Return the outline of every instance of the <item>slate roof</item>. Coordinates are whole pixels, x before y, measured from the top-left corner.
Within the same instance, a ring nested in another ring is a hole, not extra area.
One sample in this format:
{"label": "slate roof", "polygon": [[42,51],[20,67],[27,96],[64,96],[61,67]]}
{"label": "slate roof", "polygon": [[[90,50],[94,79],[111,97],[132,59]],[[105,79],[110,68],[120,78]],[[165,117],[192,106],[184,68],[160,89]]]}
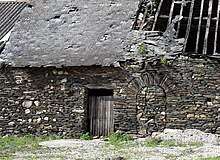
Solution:
{"label": "slate roof", "polygon": [[20,12],[26,7],[27,3],[25,2],[19,2],[5,1],[0,1],[0,40],[12,29],[16,21],[18,20]]}
{"label": "slate roof", "polygon": [[138,8],[139,0],[55,0],[49,0],[45,1],[39,0],[32,0],[31,3],[34,7],[25,9],[22,13],[20,21],[16,25],[13,31],[9,42],[4,51],[4,59],[14,67],[22,67],[29,66],[33,67],[50,66],[54,66],[58,67],[65,66],[83,66],[98,65],[107,66],[112,65],[118,61],[122,60],[125,49],[128,44],[128,36],[131,31],[137,9]]}

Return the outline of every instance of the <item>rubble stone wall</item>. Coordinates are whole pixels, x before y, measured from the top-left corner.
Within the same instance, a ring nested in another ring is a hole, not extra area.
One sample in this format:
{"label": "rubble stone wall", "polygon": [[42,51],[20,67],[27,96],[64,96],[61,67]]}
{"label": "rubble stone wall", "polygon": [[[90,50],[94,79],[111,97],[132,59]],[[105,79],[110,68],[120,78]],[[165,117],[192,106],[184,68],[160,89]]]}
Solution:
{"label": "rubble stone wall", "polygon": [[[142,64],[129,64],[126,69],[130,70],[133,74],[134,79],[130,88],[138,91],[137,103],[138,105],[137,109],[138,131],[141,134],[150,134],[156,131],[162,130],[166,128],[181,129],[191,128],[213,133],[220,133],[220,66],[219,61],[201,58],[192,58],[180,56],[174,60],[170,61],[171,65],[169,66],[165,66],[159,63],[153,65],[150,61],[144,65]],[[138,66],[142,66],[141,70],[137,70]],[[133,69],[128,67],[133,66]]]}
{"label": "rubble stone wall", "polygon": [[181,57],[174,61],[173,67],[167,70],[172,77],[173,84],[173,88],[167,92],[166,122],[166,128],[190,128],[199,129],[207,132],[216,133],[220,133],[220,95],[220,65],[219,61],[212,60],[208,59],[199,59],[193,58]]}
{"label": "rubble stone wall", "polygon": [[[115,104],[114,111],[115,129],[125,130],[131,132],[136,132],[136,105],[130,106],[126,97],[130,97],[123,93],[122,90],[127,84],[127,73],[118,68],[104,67],[80,67],[78,68],[65,68],[61,69],[49,68],[5,68],[1,70],[0,75],[0,134],[18,134],[16,135],[31,134],[42,135],[55,134],[63,136],[74,137],[79,136],[87,131],[87,90],[89,86],[106,87],[112,87],[114,92]],[[132,102],[136,100],[133,98]]]}
{"label": "rubble stone wall", "polygon": [[93,87],[112,88],[114,93],[114,129],[124,131],[128,133],[149,134],[155,131],[160,131],[166,128],[172,128],[181,129],[192,128],[214,133],[220,133],[220,65],[218,61],[207,59],[192,58],[180,56],[171,62],[171,66],[165,66],[159,63],[136,63],[131,62],[124,64],[124,70],[120,68],[92,66],[90,67],[70,67],[57,69],[55,68],[2,68],[0,72],[0,135],[13,134],[21,135],[28,134],[43,135],[54,134],[71,137],[77,137],[84,133],[88,130],[87,108],[88,88]]}

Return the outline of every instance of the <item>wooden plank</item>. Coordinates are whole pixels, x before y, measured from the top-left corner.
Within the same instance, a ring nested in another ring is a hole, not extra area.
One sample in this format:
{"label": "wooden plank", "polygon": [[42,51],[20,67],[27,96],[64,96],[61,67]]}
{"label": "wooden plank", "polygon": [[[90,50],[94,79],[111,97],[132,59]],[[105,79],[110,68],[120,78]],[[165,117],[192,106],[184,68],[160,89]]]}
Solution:
{"label": "wooden plank", "polygon": [[154,31],[156,26],[156,25],[160,12],[163,2],[163,0],[161,0],[158,7],[157,12],[156,10],[154,22],[152,27],[152,31]]}
{"label": "wooden plank", "polygon": [[144,25],[144,23],[148,13],[148,7],[147,5],[144,13],[143,20],[141,23],[139,30],[142,30]]}
{"label": "wooden plank", "polygon": [[89,114],[89,124],[90,122],[89,126],[90,125],[89,129],[90,131],[89,130],[90,134],[94,133],[92,131],[92,104],[91,106],[92,102],[92,98],[90,96],[89,98],[89,102],[88,106]]}
{"label": "wooden plank", "polygon": [[207,22],[205,35],[204,42],[203,50],[203,54],[207,54],[208,39],[209,33],[211,23],[211,19],[213,4],[213,0],[209,0],[208,16],[208,18]]}
{"label": "wooden plank", "polygon": [[90,133],[93,135],[95,135],[95,125],[94,127],[95,123],[95,112],[96,114],[95,109],[95,97],[91,96],[93,97],[89,97],[89,101],[90,115]]}
{"label": "wooden plank", "polygon": [[106,114],[107,112],[106,117],[106,130],[105,134],[108,135],[109,135],[109,97],[106,97],[107,102],[106,103],[106,112],[107,110]]}
{"label": "wooden plank", "polygon": [[108,97],[106,104],[107,102],[106,109],[106,123],[105,134],[108,135],[109,135],[109,126],[110,118],[109,120],[110,108],[109,103],[109,99]]}
{"label": "wooden plank", "polygon": [[92,107],[93,109],[92,101],[93,103],[92,98],[93,97],[89,97],[89,107],[91,112],[90,113],[90,134],[94,135],[93,134],[93,114]]}
{"label": "wooden plank", "polygon": [[96,127],[97,121],[97,106],[96,108],[97,104],[97,100],[96,97],[93,97],[93,113],[94,111],[93,118],[93,132],[95,137],[97,135],[97,131],[96,129],[97,125]]}
{"label": "wooden plank", "polygon": [[105,134],[106,128],[105,130],[106,123],[105,125],[106,121],[106,103],[105,105],[106,101],[104,98],[103,103],[104,103],[103,110],[103,114],[102,112],[103,116],[103,136],[108,136]]}
{"label": "wooden plank", "polygon": [[174,1],[175,4],[183,4],[184,1],[185,1],[185,3],[191,2],[192,1],[178,0],[180,1]]}
{"label": "wooden plank", "polygon": [[172,0],[172,2],[170,10],[168,22],[167,27],[171,24],[172,20],[173,13],[175,4],[174,1],[175,0]]}
{"label": "wooden plank", "polygon": [[[180,29],[181,21],[180,19],[178,22],[177,30],[176,35],[177,39],[178,38]],[[183,14],[184,3],[182,1],[181,5],[180,16],[184,15]]]}
{"label": "wooden plank", "polygon": [[105,101],[102,96],[101,98],[100,96],[100,101],[101,99],[100,104],[100,120],[99,118],[100,122],[100,128],[99,126],[100,130],[100,134],[98,135],[103,136],[103,130],[104,132],[103,125],[103,108],[105,105]]}
{"label": "wooden plank", "polygon": [[96,105],[97,109],[97,129],[96,127],[97,131],[97,136],[100,136],[101,134],[100,130],[101,131],[100,125],[101,127],[101,114],[100,110],[101,106],[101,98],[99,95],[97,98],[97,107]]}
{"label": "wooden plank", "polygon": [[192,0],[191,4],[189,17],[187,27],[185,39],[183,50],[183,52],[185,52],[187,43],[189,36],[189,32],[190,34],[192,20],[193,14],[193,12],[195,0]]}
{"label": "wooden plank", "polygon": [[[108,128],[109,121],[108,117],[109,107],[108,109],[109,105],[107,104],[106,104],[106,113],[105,114],[106,118],[105,131],[105,135],[109,135],[108,132],[109,126]],[[108,98],[107,101],[106,103],[108,103]]]}
{"label": "wooden plank", "polygon": [[108,130],[108,136],[110,134],[111,124],[112,124],[111,117],[112,116],[111,113],[111,96],[109,96],[108,99],[108,104],[109,114],[108,112],[109,117]]}
{"label": "wooden plank", "polygon": [[105,125],[106,121],[106,114],[105,116],[106,112],[106,97],[104,96],[102,100],[102,105],[103,103],[102,108],[103,111],[102,116],[103,116],[102,121],[103,121],[102,125],[103,131],[102,132],[103,136],[107,136],[105,133],[106,128],[105,130],[106,123]]}
{"label": "wooden plank", "polygon": [[94,111],[93,118],[93,128],[94,136],[96,136],[96,131],[97,117],[97,112],[96,103],[97,105],[96,99],[97,101],[96,97],[93,97],[93,113]]}
{"label": "wooden plank", "polygon": [[100,105],[100,101],[99,97],[96,97],[96,103],[97,101],[96,105],[97,113],[97,117],[96,121],[97,119],[96,128],[96,136],[99,136],[100,126],[100,107],[99,109]]}
{"label": "wooden plank", "polygon": [[107,135],[111,134],[110,133],[111,125],[112,122],[111,121],[111,102],[110,104],[112,96],[108,96],[107,99],[108,97],[107,101],[108,115],[108,124]]}
{"label": "wooden plank", "polygon": [[111,96],[109,101],[110,103],[110,116],[111,114],[110,120],[110,124],[111,122],[110,127],[110,132],[113,132],[114,130],[114,104],[113,97]]}
{"label": "wooden plank", "polygon": [[97,124],[98,126],[97,121],[98,117],[97,114],[98,116],[97,109],[97,99],[98,98],[94,97],[94,104],[95,102],[94,109],[94,119],[93,124],[94,136],[97,136],[98,132],[97,134]]}
{"label": "wooden plank", "polygon": [[198,53],[199,43],[201,28],[202,18],[204,6],[204,0],[201,0],[201,5],[200,12],[199,21],[197,35],[196,43],[196,47],[195,52]]}
{"label": "wooden plank", "polygon": [[217,16],[216,24],[215,33],[214,47],[213,55],[214,54],[216,54],[217,46],[218,31],[219,27],[219,22],[220,14],[219,16],[220,12],[220,0],[218,2]]}

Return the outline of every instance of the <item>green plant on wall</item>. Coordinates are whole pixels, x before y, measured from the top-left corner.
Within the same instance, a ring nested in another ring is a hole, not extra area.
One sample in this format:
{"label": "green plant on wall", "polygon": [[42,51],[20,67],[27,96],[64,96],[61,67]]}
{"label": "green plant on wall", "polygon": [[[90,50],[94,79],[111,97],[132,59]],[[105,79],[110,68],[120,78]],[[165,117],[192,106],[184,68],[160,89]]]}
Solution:
{"label": "green plant on wall", "polygon": [[145,43],[143,41],[138,47],[138,53],[142,55],[146,54],[147,53],[147,49]]}
{"label": "green plant on wall", "polygon": [[160,63],[165,66],[171,66],[171,64],[169,60],[168,60],[164,57],[160,59]]}

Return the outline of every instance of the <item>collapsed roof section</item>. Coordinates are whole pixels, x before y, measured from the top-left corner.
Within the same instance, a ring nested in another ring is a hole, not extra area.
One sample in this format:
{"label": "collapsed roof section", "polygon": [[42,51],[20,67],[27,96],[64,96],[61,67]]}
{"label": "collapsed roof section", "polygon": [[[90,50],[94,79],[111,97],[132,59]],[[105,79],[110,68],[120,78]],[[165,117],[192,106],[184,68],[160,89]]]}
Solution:
{"label": "collapsed roof section", "polygon": [[[68,66],[88,66],[95,65],[108,66],[112,65],[117,66],[122,62],[131,60],[141,64],[143,61],[156,62],[162,57],[169,59],[173,59],[184,52],[192,54],[210,56],[220,58],[220,48],[219,15],[220,6],[218,0],[159,0],[142,0],[140,4],[137,0],[64,0],[50,0],[46,1],[36,0],[32,0],[31,3],[34,7],[25,9],[20,20],[16,25],[11,37],[3,52],[2,57],[6,63],[14,67],[23,67],[27,66],[36,67],[42,67],[53,66],[57,67]],[[145,55],[140,54],[144,49]],[[135,17],[138,4],[139,8]],[[131,27],[134,22],[133,30],[131,30]]]}
{"label": "collapsed roof section", "polygon": [[216,0],[161,0],[156,2],[152,0],[142,0],[140,7],[143,7],[139,11],[135,25],[134,29],[144,29],[145,26],[148,26],[147,30],[167,32],[165,31],[169,30],[171,26],[174,33],[175,38],[185,38],[183,49],[183,53],[193,53],[212,56],[220,56],[220,29],[219,25],[220,1]]}

